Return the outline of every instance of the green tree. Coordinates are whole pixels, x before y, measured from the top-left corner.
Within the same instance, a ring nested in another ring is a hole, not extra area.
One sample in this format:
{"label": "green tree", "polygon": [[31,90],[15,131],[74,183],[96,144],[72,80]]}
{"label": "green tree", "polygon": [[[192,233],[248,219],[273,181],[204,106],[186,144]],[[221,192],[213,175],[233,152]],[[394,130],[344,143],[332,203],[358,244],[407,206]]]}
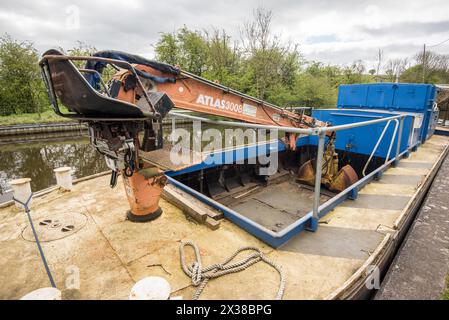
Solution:
{"label": "green tree", "polygon": [[245,89],[256,94],[254,95],[261,99],[269,99],[270,95],[274,88],[278,88],[283,85],[292,88],[296,74],[299,68],[299,61],[300,55],[296,45],[287,44],[283,44],[278,35],[273,34],[271,25],[273,16],[272,12],[259,7],[254,11],[253,20],[245,23],[242,31],[243,45],[246,57],[247,71],[252,75],[253,80],[250,88]]}
{"label": "green tree", "polygon": [[[423,82],[428,83],[449,83],[449,55],[438,54],[430,51],[426,51],[425,57],[423,52],[418,53],[414,58],[415,64],[411,66],[401,73],[400,78],[401,81],[406,82],[419,83]],[[423,64],[425,67],[425,74],[423,71]]]}
{"label": "green tree", "polygon": [[[70,49],[65,53],[70,56],[81,56],[86,57],[91,56],[98,51],[94,46],[78,40],[76,46]],[[117,71],[113,67],[108,64],[104,69],[102,74],[102,78],[105,83],[107,83]],[[74,60],[72,61],[78,69],[82,69],[85,67],[86,61],[82,60]],[[59,49],[63,52],[65,51],[62,48]]]}
{"label": "green tree", "polygon": [[[66,51],[67,55],[72,56],[90,56],[92,55],[98,51],[95,47],[83,42],[78,40],[76,46]],[[86,62],[81,60],[76,60],[72,62],[78,67],[76,68],[84,68]],[[63,52],[65,51],[61,48],[59,49]]]}
{"label": "green tree", "polygon": [[157,60],[167,63],[171,65],[177,65],[180,61],[180,56],[178,44],[176,38],[176,34],[168,33],[162,33],[160,38],[155,47],[156,57]]}
{"label": "green tree", "polygon": [[316,108],[321,107],[327,107],[334,106],[336,102],[338,84],[341,80],[341,70],[337,67],[324,66],[321,62],[312,62],[297,76],[296,81],[295,92],[297,92],[298,105],[307,106]]}
{"label": "green tree", "polygon": [[5,115],[25,113],[41,113],[42,110],[49,105],[45,89],[42,81],[38,64],[39,56],[32,43],[27,41],[21,42],[14,39],[7,34],[0,38],[0,114]]}
{"label": "green tree", "polygon": [[178,65],[185,70],[201,76],[206,69],[208,54],[208,49],[207,42],[202,33],[198,31],[191,31],[185,25],[174,34],[166,33],[162,34],[161,38],[156,45],[155,51],[157,60],[174,65]]}
{"label": "green tree", "polygon": [[349,84],[361,83],[368,82],[373,82],[374,80],[373,76],[365,74],[366,68],[364,62],[361,60],[355,60],[351,65],[344,68],[343,71],[343,76],[342,83]]}
{"label": "green tree", "polygon": [[236,42],[233,43],[231,37],[223,30],[214,29],[210,34],[206,32],[207,45],[208,55],[206,63],[207,65],[204,74],[205,77],[236,89],[240,89],[241,85],[240,77],[242,72],[241,67],[242,60],[240,51]]}
{"label": "green tree", "polygon": [[364,62],[359,60],[346,67],[335,66],[313,61],[307,62],[303,59],[297,45],[281,41],[281,37],[273,33],[272,24],[273,13],[262,8],[254,10],[253,19],[243,24],[240,41],[234,41],[224,30],[214,29],[210,32],[205,31],[201,32],[189,30],[186,26],[172,33],[163,33],[155,46],[156,60],[174,65],[178,65],[183,69],[256,97],[278,105],[282,107],[291,106],[302,106],[323,107],[336,105],[338,86],[343,83],[374,82],[376,72],[367,73]]}
{"label": "green tree", "polygon": [[196,31],[192,31],[188,29],[184,26],[178,33],[178,40],[180,44],[180,62],[181,66],[185,66],[184,68],[197,75],[201,76],[206,69],[207,58],[208,52],[208,48],[205,40],[203,36],[200,32]]}

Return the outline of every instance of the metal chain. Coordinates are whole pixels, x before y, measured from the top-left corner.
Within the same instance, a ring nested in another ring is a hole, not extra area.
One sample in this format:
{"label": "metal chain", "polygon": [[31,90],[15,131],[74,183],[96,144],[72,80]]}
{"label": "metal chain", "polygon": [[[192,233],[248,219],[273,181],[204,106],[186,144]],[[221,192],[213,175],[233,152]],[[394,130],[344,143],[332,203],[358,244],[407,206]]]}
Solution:
{"label": "metal chain", "polygon": [[[285,274],[281,266],[268,258],[258,248],[249,246],[240,248],[221,264],[214,264],[203,268],[199,249],[194,242],[190,240],[182,241],[179,248],[181,264],[184,273],[191,277],[193,286],[198,287],[192,299],[197,300],[206,286],[209,280],[232,273],[236,273],[244,270],[250,266],[261,261],[263,261],[277,270],[280,276],[280,282],[278,291],[276,296],[276,300],[281,300],[285,290]],[[192,247],[194,251],[196,260],[188,266],[185,261],[185,249],[186,245]],[[234,263],[229,264],[237,255],[244,251],[255,251],[245,258]]]}

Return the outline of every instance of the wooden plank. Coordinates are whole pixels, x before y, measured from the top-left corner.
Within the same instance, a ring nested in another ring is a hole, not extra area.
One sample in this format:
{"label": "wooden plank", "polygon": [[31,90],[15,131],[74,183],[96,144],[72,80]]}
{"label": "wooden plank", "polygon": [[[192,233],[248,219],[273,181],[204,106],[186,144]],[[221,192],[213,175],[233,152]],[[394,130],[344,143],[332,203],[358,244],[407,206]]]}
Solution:
{"label": "wooden plank", "polygon": [[192,217],[196,221],[205,225],[214,230],[219,227],[219,221],[216,221],[224,216],[222,213],[207,205],[195,198],[189,194],[170,184],[168,184],[163,190],[162,197],[169,202],[173,204],[179,208],[185,213]]}
{"label": "wooden plank", "polygon": [[206,226],[211,229],[214,230],[218,229],[220,225],[220,221],[218,221],[208,216],[207,217],[205,223]]}
{"label": "wooden plank", "polygon": [[[189,150],[185,150],[185,154],[189,154],[189,159],[182,159],[183,161],[178,164],[173,163],[170,157],[171,149],[169,146],[161,149],[156,150],[148,152],[143,151],[139,149],[139,157],[143,161],[158,167],[164,170],[177,171],[190,167],[194,165],[199,164],[203,161],[205,157],[200,153]],[[182,154],[178,153],[180,161]]]}

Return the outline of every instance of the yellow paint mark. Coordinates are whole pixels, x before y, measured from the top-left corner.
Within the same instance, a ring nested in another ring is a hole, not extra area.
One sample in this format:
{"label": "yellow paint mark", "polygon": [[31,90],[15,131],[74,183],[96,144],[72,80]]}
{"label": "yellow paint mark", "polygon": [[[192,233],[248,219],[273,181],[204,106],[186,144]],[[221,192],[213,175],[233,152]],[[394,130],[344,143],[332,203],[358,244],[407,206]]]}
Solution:
{"label": "yellow paint mark", "polygon": [[377,230],[380,224],[392,228],[393,228],[395,220],[401,215],[401,210],[374,209],[362,208],[338,207],[320,220],[320,226],[324,225],[334,227],[348,228],[362,230]]}
{"label": "yellow paint mark", "polygon": [[429,171],[429,169],[421,168],[403,168],[397,167],[395,168],[391,168],[384,172],[384,175],[413,175],[418,176],[427,175]]}
{"label": "yellow paint mark", "polygon": [[425,159],[425,157],[420,158],[422,159],[416,159],[412,158],[402,159],[401,158],[400,163],[404,162],[405,163],[425,163],[431,165],[433,165],[434,162],[432,161],[428,161],[431,159]]}
{"label": "yellow paint mark", "polygon": [[388,184],[376,183],[374,182],[369,184],[359,191],[359,194],[382,195],[412,196],[416,190],[416,186],[412,185],[396,184]]}

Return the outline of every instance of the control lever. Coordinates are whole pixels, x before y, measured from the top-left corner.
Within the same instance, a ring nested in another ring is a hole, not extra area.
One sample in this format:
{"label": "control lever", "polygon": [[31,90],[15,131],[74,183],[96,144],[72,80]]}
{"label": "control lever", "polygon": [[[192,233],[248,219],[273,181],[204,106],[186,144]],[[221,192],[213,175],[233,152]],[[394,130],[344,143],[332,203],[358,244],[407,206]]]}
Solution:
{"label": "control lever", "polygon": [[118,171],[114,170],[111,171],[110,186],[112,188],[114,188],[117,184]]}

